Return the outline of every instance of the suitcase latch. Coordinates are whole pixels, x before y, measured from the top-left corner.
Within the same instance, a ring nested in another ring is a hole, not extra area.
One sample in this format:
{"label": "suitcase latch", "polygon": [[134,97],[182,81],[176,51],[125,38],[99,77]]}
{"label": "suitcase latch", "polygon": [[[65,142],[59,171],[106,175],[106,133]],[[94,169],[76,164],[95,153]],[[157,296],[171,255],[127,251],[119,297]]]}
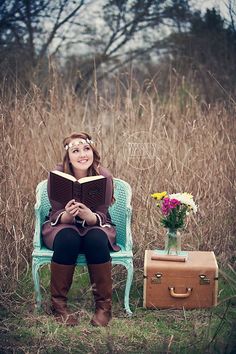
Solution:
{"label": "suitcase latch", "polygon": [[199,274],[200,281],[200,285],[203,285],[210,284],[210,280],[209,277],[208,279],[206,275],[202,274],[200,276]]}
{"label": "suitcase latch", "polygon": [[154,284],[160,284],[161,283],[162,273],[156,273],[154,277],[151,277],[151,283]]}

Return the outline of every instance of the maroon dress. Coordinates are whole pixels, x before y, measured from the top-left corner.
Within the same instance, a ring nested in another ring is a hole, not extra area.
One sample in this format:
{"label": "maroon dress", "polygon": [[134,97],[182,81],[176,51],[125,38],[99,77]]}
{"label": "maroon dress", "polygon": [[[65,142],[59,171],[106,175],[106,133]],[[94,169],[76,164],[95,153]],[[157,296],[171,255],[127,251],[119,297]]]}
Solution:
{"label": "maroon dress", "polygon": [[[48,190],[49,199],[51,204],[51,208],[48,219],[49,220],[45,221],[42,227],[42,235],[44,244],[50,249],[53,249],[53,244],[55,237],[59,231],[65,228],[70,228],[77,231],[80,236],[85,236],[88,231],[92,229],[99,229],[105,232],[107,236],[112,250],[115,251],[119,251],[120,247],[116,243],[116,230],[111,220],[108,210],[112,200],[113,180],[111,173],[104,167],[100,166],[99,171],[100,174],[107,178],[106,199],[105,204],[97,207],[92,211],[96,213],[98,221],[97,225],[90,226],[74,223],[69,224],[65,223],[60,223],[60,219],[61,215],[65,212],[64,206],[60,203],[54,201],[50,199],[49,187]],[[64,171],[61,164],[55,168],[60,171]],[[49,180],[50,176],[48,179],[48,187],[49,185]]]}

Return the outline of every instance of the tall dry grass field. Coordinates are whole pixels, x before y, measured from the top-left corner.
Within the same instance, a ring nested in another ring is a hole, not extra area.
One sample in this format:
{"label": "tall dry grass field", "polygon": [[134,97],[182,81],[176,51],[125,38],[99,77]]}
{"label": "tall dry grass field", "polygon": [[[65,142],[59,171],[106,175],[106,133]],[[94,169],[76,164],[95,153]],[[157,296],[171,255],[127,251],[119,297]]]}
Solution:
{"label": "tall dry grass field", "polygon": [[30,269],[34,223],[35,188],[38,182],[47,177],[47,171],[53,168],[63,155],[62,142],[63,137],[73,131],[89,131],[101,152],[102,162],[113,172],[114,176],[122,178],[129,182],[133,191],[133,234],[136,270],[142,270],[144,249],[149,248],[163,247],[163,235],[165,231],[160,227],[158,211],[149,194],[157,191],[180,192],[186,191],[192,193],[199,208],[198,213],[189,219],[187,227],[183,234],[183,248],[190,250],[214,250],[219,261],[225,263],[235,259],[235,135],[235,106],[227,102],[209,107],[200,105],[191,93],[187,94],[183,100],[180,87],[175,87],[165,100],[161,99],[155,90],[150,94],[143,92],[136,86],[134,96],[133,83],[121,89],[118,80],[112,100],[104,88],[102,95],[95,86],[93,95],[79,99],[72,94],[69,89],[59,87],[55,83],[46,99],[38,88],[19,98],[15,95],[1,98],[1,202],[0,257],[1,277],[0,281],[1,303],[6,302],[14,292],[21,274]]}

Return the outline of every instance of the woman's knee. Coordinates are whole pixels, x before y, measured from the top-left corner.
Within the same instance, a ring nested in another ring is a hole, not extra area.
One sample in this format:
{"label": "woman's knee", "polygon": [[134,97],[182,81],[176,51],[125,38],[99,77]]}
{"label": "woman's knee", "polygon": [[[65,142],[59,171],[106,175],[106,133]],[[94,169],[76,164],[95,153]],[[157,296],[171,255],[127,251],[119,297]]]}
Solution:
{"label": "woman's knee", "polygon": [[107,235],[102,230],[96,229],[92,229],[85,235],[84,240],[84,246],[86,250],[87,248],[96,250],[100,248],[109,248],[108,246],[108,242]]}
{"label": "woman's knee", "polygon": [[85,235],[83,239],[84,245],[84,251],[87,261],[88,264],[95,264],[104,263],[110,260],[110,253],[109,244],[107,236],[102,230],[96,229],[92,229]]}
{"label": "woman's knee", "polygon": [[79,234],[74,229],[70,228],[66,228],[66,229],[61,230],[56,236],[54,240],[53,247],[54,254],[53,255],[53,261],[57,263],[64,264],[74,264],[79,253],[81,242]]}
{"label": "woman's knee", "polygon": [[53,249],[57,248],[68,249],[76,248],[80,246],[80,237],[77,231],[71,228],[66,228],[59,231],[54,240],[53,247]]}

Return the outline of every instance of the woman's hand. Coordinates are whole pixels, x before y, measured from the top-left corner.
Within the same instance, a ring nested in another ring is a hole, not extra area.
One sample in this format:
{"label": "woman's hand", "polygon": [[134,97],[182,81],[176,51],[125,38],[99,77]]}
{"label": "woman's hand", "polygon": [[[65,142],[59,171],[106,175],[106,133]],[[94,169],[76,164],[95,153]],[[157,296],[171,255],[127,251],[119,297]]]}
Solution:
{"label": "woman's hand", "polygon": [[85,205],[81,203],[77,202],[73,199],[66,204],[65,209],[66,212],[62,215],[61,222],[66,223],[71,223],[74,219],[74,217],[78,216],[83,220],[85,220],[88,225],[95,225],[97,222],[97,218],[95,214]]}
{"label": "woman's hand", "polygon": [[76,211],[76,216],[78,216],[83,220],[85,220],[88,225],[95,225],[97,222],[97,218],[95,214],[85,205],[81,203],[76,203],[76,204],[78,208],[77,213]]}
{"label": "woman's hand", "polygon": [[74,223],[74,217],[78,214],[76,214],[78,210],[78,206],[75,205],[75,200],[73,199],[68,202],[65,207],[65,211],[62,215],[60,219],[60,222],[63,223],[67,223],[69,224]]}
{"label": "woman's hand", "polygon": [[70,200],[66,205],[65,208],[66,213],[70,216],[74,218],[74,217],[78,215],[79,207],[78,203],[79,205],[80,203],[75,202],[75,199]]}

